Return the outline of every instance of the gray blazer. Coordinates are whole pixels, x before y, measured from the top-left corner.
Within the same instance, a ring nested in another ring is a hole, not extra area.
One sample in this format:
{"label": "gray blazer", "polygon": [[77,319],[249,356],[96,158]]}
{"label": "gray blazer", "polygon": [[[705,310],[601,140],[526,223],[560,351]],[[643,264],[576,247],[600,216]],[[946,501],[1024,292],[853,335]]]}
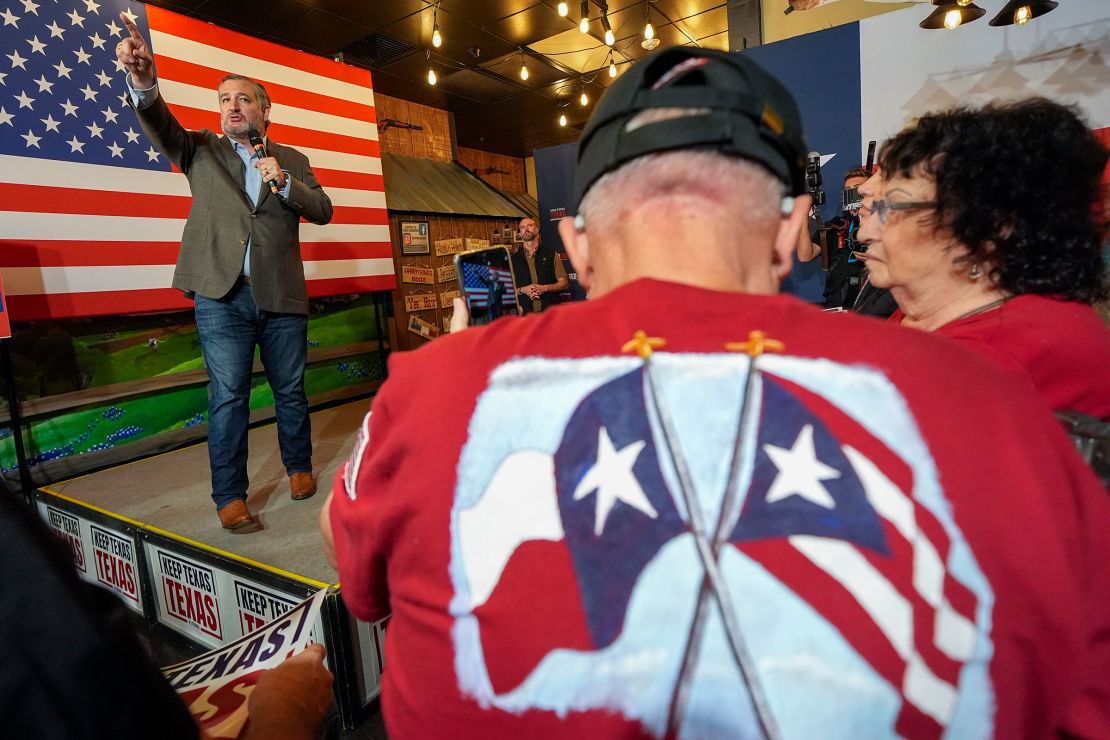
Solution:
{"label": "gray blazer", "polygon": [[244,165],[228,138],[207,130],[187,131],[174,117],[160,95],[152,104],[136,113],[147,137],[188,177],[193,199],[183,234],[172,287],[216,300],[227,294],[239,279],[249,238],[251,242],[251,289],[258,308],[271,312],[308,314],[308,300],[299,240],[300,217],[321,225],[330,221],[333,211],[331,201],[314,176],[306,156],[292,148],[268,141],[267,151],[291,177],[288,199],[273,194],[264,182],[257,207],[252,204],[245,192]]}

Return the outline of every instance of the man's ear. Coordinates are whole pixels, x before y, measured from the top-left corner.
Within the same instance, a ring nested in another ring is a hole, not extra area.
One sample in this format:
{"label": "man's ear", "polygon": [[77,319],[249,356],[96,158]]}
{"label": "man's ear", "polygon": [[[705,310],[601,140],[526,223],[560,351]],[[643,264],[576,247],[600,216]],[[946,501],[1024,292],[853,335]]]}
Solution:
{"label": "man's ear", "polygon": [[783,213],[780,219],[773,247],[772,264],[772,274],[778,285],[786,278],[793,266],[793,257],[802,229],[808,229],[808,217],[812,202],[812,198],[809,194],[797,196],[793,199],[793,208],[787,213]]}
{"label": "man's ear", "polygon": [[592,269],[589,258],[588,238],[584,229],[580,230],[576,228],[574,217],[564,217],[558,221],[558,231],[566,252],[577,275],[577,280],[581,287],[588,293],[590,289],[592,280]]}

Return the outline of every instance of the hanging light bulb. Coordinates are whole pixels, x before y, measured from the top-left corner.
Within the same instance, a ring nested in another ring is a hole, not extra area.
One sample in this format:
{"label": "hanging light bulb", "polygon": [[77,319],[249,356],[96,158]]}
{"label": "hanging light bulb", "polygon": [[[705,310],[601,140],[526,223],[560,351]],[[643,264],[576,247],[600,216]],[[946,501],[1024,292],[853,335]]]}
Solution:
{"label": "hanging light bulb", "polygon": [[439,48],[442,44],[442,37],[439,30],[437,21],[434,25],[432,37],[432,43],[434,47]]}
{"label": "hanging light bulb", "polygon": [[581,106],[585,106],[589,104],[589,99],[587,93],[583,90],[580,96],[579,101]]}
{"label": "hanging light bulb", "polygon": [[526,81],[529,77],[529,71],[525,63],[522,59],[522,65],[520,69],[520,78]]}
{"label": "hanging light bulb", "polygon": [[433,69],[429,68],[428,72],[427,77],[428,84],[432,86],[436,85],[437,77]]}
{"label": "hanging light bulb", "polygon": [[640,43],[641,47],[649,51],[656,49],[660,45],[660,41],[656,36],[655,30],[650,20],[650,2],[645,2],[645,26],[643,32],[643,37]]}
{"label": "hanging light bulb", "polygon": [[613,31],[610,29],[606,29],[604,35],[604,40],[606,45],[611,46],[615,43],[615,37]]}
{"label": "hanging light bulb", "polygon": [[584,0],[581,4],[581,19],[579,25],[579,30],[583,33],[588,33],[589,29],[589,4],[588,0]]}
{"label": "hanging light bulb", "polygon": [[[984,15],[986,11],[972,2],[965,4],[951,0],[935,0],[934,5],[936,6],[932,13],[918,24],[921,28],[932,29],[946,28],[952,30],[968,23],[976,21]],[[1011,0],[1016,5],[1018,0]]]}
{"label": "hanging light bulb", "polygon": [[567,119],[565,115],[566,114],[560,114],[559,119],[558,118],[560,127],[565,127],[567,124]]}
{"label": "hanging light bulb", "polygon": [[611,57],[608,70],[608,73],[611,78],[615,78],[617,75],[617,68],[614,61]]}
{"label": "hanging light bulb", "polygon": [[988,25],[999,27],[1014,24],[1021,26],[1055,9],[1060,4],[1055,0],[1009,0]]}
{"label": "hanging light bulb", "polygon": [[568,15],[569,11],[567,2],[559,2],[557,7],[557,11],[560,17],[565,17]]}

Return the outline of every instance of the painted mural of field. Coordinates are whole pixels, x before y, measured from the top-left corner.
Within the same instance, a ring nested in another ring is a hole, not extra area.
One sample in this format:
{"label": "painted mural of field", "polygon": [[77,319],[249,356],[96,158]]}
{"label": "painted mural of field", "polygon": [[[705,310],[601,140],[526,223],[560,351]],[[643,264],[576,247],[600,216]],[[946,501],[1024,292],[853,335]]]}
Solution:
{"label": "painted mural of field", "polygon": [[[58,326],[36,327],[16,345],[24,351],[16,355],[17,388],[24,400],[203,368],[199,342],[190,314],[178,313],[153,317],[110,317]],[[206,422],[207,389],[204,385],[158,391],[32,422],[24,441],[31,465],[120,445],[162,433]],[[370,295],[350,299],[314,302],[308,333],[310,350],[373,341],[377,339],[377,320]],[[313,364],[306,371],[306,390],[309,396],[381,378],[383,373],[376,351]],[[0,428],[0,470],[7,471],[15,467],[14,443],[8,427]],[[263,376],[252,383],[251,409],[264,408],[273,404],[272,393]],[[97,320],[109,327],[96,327]]]}

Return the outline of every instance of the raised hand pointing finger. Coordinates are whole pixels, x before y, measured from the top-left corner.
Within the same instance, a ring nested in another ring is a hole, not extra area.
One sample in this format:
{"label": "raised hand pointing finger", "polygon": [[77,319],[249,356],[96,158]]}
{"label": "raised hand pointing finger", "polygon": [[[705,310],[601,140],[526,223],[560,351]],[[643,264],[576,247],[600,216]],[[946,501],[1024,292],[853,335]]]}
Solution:
{"label": "raised hand pointing finger", "polygon": [[132,84],[139,89],[147,89],[153,86],[154,82],[153,59],[149,52],[149,48],[139,29],[129,16],[121,12],[120,17],[130,35],[118,43],[116,49],[117,60],[123,65],[130,74]]}

